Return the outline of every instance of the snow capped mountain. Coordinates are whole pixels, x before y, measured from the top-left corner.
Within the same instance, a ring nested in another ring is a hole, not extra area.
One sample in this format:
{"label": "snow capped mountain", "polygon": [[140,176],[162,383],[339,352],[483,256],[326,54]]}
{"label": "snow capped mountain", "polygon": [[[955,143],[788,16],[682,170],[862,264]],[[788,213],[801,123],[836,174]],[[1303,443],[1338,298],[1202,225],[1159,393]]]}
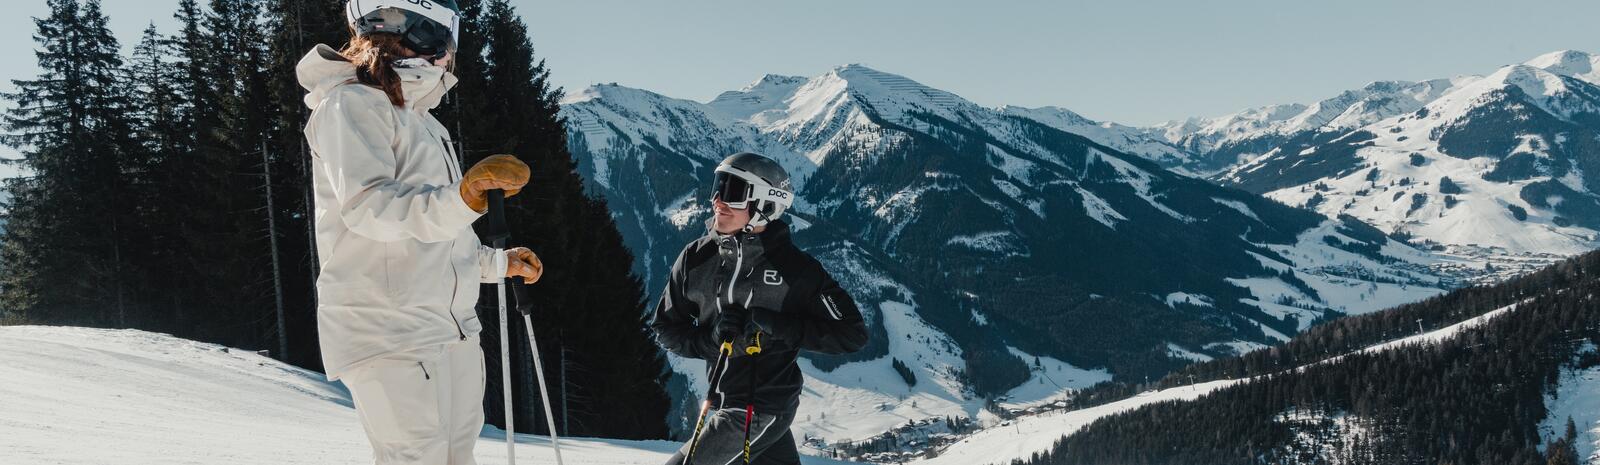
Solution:
{"label": "snow capped mountain", "polygon": [[1193,153],[1161,138],[1148,129],[1132,127],[1110,122],[1094,121],[1064,108],[1054,107],[1028,108],[1008,105],[999,108],[1000,112],[1007,115],[1027,118],[1066,132],[1082,136],[1098,143],[1128,154],[1144,157],[1166,168],[1182,174],[1197,176],[1205,174],[1190,171],[1197,166]]}
{"label": "snow capped mountain", "polygon": [[1339,95],[1310,105],[1292,104],[1261,107],[1215,118],[1191,118],[1187,120],[1170,122],[1149,129],[1169,142],[1195,154],[1194,170],[1205,172],[1214,172],[1265,154],[1287,141],[1308,134],[1338,132],[1355,128],[1392,116],[1414,111],[1466,78],[1455,80],[1444,79],[1419,82],[1391,81],[1374,82],[1360,89],[1343,92]]}
{"label": "snow capped mountain", "polygon": [[[749,149],[772,156],[793,173],[798,194],[793,220],[798,244],[818,257],[859,302],[873,329],[873,343],[860,353],[842,357],[808,356],[807,409],[835,408],[797,421],[800,433],[830,441],[862,438],[907,421],[939,416],[980,417],[985,398],[1005,398],[1018,405],[1047,401],[1111,376],[1130,378],[1165,372],[1192,360],[1224,356],[1284,339],[1321,319],[1372,310],[1437,294],[1450,285],[1427,270],[1438,259],[1400,244],[1354,219],[1331,219],[1173,172],[1116,146],[1143,146],[1179,157],[1174,147],[1142,140],[1126,127],[1099,124],[1058,109],[990,109],[900,76],[850,64],[810,78],[769,76],[703,104],[612,85],[590,87],[562,102],[579,171],[609,203],[649,290],[659,290],[669,262],[686,242],[704,233],[710,168],[730,153]],[[697,361],[674,360],[680,397],[702,388]],[[907,383],[889,366],[896,360],[910,366],[917,383]],[[1100,128],[1089,136],[1063,131],[1058,125]],[[880,411],[868,421],[851,411]]]}
{"label": "snow capped mountain", "polygon": [[1598,58],[1582,52],[1564,51],[1541,56],[1525,63],[1506,66],[1487,76],[1458,78],[1410,96],[1388,110],[1351,120],[1360,125],[1333,126],[1284,138],[1258,156],[1216,177],[1220,182],[1263,194],[1288,204],[1309,207],[1328,215],[1351,215],[1391,233],[1409,236],[1415,242],[1475,255],[1533,255],[1554,258],[1600,248],[1600,176],[1600,77],[1594,68]]}

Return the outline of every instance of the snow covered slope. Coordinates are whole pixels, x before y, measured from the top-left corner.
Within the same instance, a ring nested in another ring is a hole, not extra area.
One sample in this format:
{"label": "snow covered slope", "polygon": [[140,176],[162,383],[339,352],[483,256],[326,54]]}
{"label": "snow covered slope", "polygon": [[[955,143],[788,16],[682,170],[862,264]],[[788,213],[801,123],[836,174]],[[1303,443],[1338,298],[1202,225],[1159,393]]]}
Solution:
{"label": "snow covered slope", "polygon": [[[563,102],[572,151],[589,186],[605,196],[649,290],[659,291],[668,265],[685,242],[703,234],[711,167],[731,153],[750,149],[774,157],[794,175],[798,193],[793,218],[798,245],[814,254],[857,299],[873,330],[872,346],[847,357],[808,356],[808,384],[799,432],[832,441],[860,439],[911,419],[976,416],[986,397],[1018,405],[1042,404],[1109,376],[1157,375],[1195,359],[1225,356],[1285,339],[1319,319],[1374,310],[1436,294],[1451,285],[1429,271],[1440,259],[1400,244],[1354,219],[1331,219],[1170,171],[1146,158],[1182,157],[1167,144],[1143,142],[1124,127],[1094,123],[1060,109],[990,109],[902,76],[849,64],[809,78],[769,75],[704,104],[609,84],[576,91]],[[700,389],[698,362],[674,360],[680,413],[686,413]],[[890,367],[895,360],[908,364],[918,382],[910,387]],[[1156,151],[1135,156],[1117,147]],[[881,416],[851,415],[864,410],[887,413]]]}
{"label": "snow covered slope", "polygon": [[[1548,413],[1545,421],[1540,424],[1539,430],[1546,443],[1564,436],[1568,419],[1572,421],[1578,433],[1575,443],[1579,458],[1590,464],[1600,464],[1600,366],[1586,369],[1568,369],[1563,372],[1555,393],[1546,397],[1545,403]],[[1578,354],[1593,356],[1600,348],[1589,342],[1580,350]]]}
{"label": "snow covered slope", "polygon": [[[1330,215],[1350,215],[1423,246],[1477,260],[1477,267],[1494,266],[1520,272],[1600,246],[1600,132],[1600,57],[1577,51],[1560,51],[1504,67],[1488,75],[1410,83],[1378,83],[1300,111],[1254,119],[1239,115],[1168,126],[1181,147],[1211,151],[1213,157],[1242,156],[1241,163],[1216,177],[1217,181]],[[1345,108],[1336,116],[1310,116],[1318,109]]]}
{"label": "snow covered slope", "polygon": [[1160,402],[1187,401],[1200,398],[1218,390],[1246,381],[1236,380],[1222,380],[1144,393],[1129,399],[1090,408],[1026,417],[982,430],[952,445],[934,458],[913,462],[926,465],[967,465],[1006,464],[1018,459],[1026,459],[1035,453],[1047,451],[1059,440],[1102,418]]}
{"label": "snow covered slope", "polygon": [[[13,464],[371,464],[373,458],[347,392],[338,383],[328,383],[321,374],[298,369],[252,353],[140,331],[60,327],[0,326],[0,367],[5,367],[0,397],[0,463]],[[564,460],[572,464],[662,464],[679,445],[673,442],[562,438]],[[504,432],[486,426],[475,452],[480,464],[505,464]],[[517,454],[522,463],[554,463],[546,438],[520,435]],[[806,456],[805,464],[843,463]]]}
{"label": "snow covered slope", "polygon": [[1204,171],[1197,172],[1192,170],[1204,168],[1191,151],[1181,148],[1147,129],[1127,126],[1115,123],[1091,120],[1068,109],[1057,107],[1029,108],[1009,105],[998,108],[1002,114],[1030,119],[1063,131],[1081,136],[1124,153],[1140,156],[1178,173],[1194,176],[1203,176],[1211,173]]}

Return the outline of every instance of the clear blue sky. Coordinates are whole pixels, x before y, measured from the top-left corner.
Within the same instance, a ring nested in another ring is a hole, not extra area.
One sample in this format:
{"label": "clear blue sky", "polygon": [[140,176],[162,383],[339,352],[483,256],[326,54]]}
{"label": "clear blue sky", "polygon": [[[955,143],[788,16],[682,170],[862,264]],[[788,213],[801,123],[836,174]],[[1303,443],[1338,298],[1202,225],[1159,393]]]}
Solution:
{"label": "clear blue sky", "polygon": [[[1377,79],[1424,79],[1493,72],[1493,68],[1559,49],[1600,50],[1600,0],[1343,0],[1339,1],[1197,0],[1060,1],[834,0],[785,1],[719,0],[656,1],[588,0],[574,1],[512,0],[534,33],[536,52],[547,59],[556,82],[571,91],[598,82],[615,82],[701,102],[769,73],[812,76],[841,64],[860,63],[957,93],[982,105],[1064,106],[1093,118],[1140,125],[1191,116],[1217,115],[1264,104],[1314,101]],[[33,76],[29,17],[45,14],[44,0],[7,0],[10,14],[0,19],[0,32],[13,47],[0,48],[3,79]],[[174,30],[171,14],[178,0],[104,0],[114,28],[128,49],[151,20],[166,32]]]}

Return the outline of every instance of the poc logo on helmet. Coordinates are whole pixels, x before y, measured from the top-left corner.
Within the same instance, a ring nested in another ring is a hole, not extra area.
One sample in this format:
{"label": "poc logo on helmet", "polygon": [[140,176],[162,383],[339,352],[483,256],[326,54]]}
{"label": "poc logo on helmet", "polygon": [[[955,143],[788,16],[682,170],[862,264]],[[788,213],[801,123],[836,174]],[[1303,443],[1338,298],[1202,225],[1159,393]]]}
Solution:
{"label": "poc logo on helmet", "polygon": [[427,0],[405,0],[409,3],[414,4],[426,9],[433,9],[433,3]]}
{"label": "poc logo on helmet", "polygon": [[779,199],[788,199],[789,193],[781,190],[769,188],[768,196]]}

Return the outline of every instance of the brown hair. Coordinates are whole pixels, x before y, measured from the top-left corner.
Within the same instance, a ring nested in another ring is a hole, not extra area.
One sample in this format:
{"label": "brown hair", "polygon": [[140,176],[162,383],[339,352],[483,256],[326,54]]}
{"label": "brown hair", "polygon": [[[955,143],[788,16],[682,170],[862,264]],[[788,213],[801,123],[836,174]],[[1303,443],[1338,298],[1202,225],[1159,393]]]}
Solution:
{"label": "brown hair", "polygon": [[397,34],[375,33],[363,36],[352,34],[352,40],[338,53],[357,66],[357,82],[380,89],[386,94],[393,105],[399,108],[405,104],[401,78],[393,68],[393,62],[406,58],[407,49],[403,46],[401,37]]}

